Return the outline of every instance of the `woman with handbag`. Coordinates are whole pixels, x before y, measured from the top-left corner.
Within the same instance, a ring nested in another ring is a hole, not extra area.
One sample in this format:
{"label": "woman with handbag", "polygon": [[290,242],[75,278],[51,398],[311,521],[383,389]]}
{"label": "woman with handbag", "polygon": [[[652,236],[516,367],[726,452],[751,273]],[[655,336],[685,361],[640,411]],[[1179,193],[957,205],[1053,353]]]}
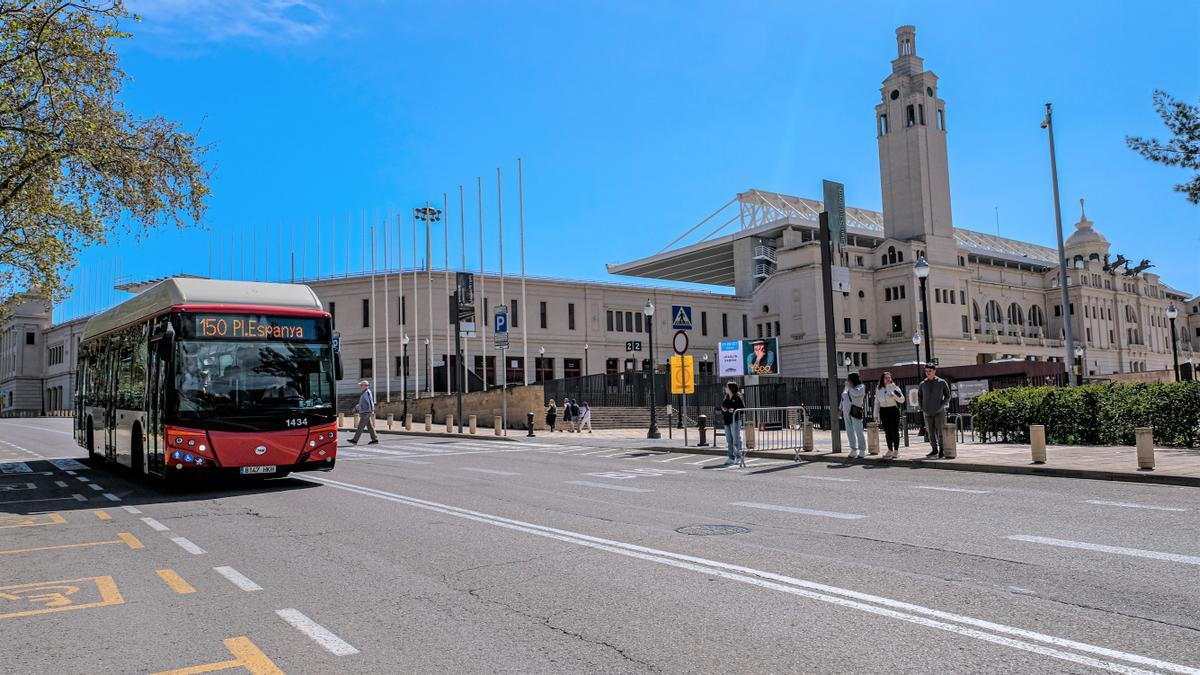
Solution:
{"label": "woman with handbag", "polygon": [[847,433],[850,450],[849,459],[864,458],[866,454],[866,444],[864,430],[864,424],[866,393],[865,387],[861,382],[860,376],[856,373],[849,373],[842,395],[839,414]]}
{"label": "woman with handbag", "polygon": [[894,382],[890,372],[884,372],[875,393],[875,406],[879,416],[880,423],[885,433],[887,449],[882,458],[887,459],[894,459],[898,457],[899,439],[899,429],[901,413],[901,406],[904,402],[904,394]]}

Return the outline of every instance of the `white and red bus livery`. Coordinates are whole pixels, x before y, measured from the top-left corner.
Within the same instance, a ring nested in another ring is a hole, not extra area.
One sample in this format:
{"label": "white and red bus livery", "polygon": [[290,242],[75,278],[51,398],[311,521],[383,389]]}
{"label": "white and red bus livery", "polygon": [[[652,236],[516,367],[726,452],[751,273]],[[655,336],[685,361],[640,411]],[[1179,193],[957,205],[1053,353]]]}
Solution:
{"label": "white and red bus livery", "polygon": [[180,277],[163,280],[134,297],[88,320],[79,351],[75,424],[76,439],[93,460],[101,459],[131,467],[134,471],[164,477],[226,473],[283,476],[292,471],[332,470],[336,459],[336,380],[340,375],[340,362],[334,348],[331,318],[311,289],[304,285],[227,281]]}

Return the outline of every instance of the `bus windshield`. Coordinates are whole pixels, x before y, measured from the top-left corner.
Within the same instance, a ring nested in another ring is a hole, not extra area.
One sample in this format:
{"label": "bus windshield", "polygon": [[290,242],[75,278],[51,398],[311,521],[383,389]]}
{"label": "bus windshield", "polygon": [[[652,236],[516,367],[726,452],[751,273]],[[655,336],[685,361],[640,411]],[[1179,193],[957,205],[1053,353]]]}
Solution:
{"label": "bus windshield", "polygon": [[176,410],[181,421],[204,419],[211,415],[219,415],[223,418],[238,418],[295,413],[312,413],[332,415],[334,402],[331,347],[327,344],[298,342],[256,341],[183,341],[177,342],[175,370]]}

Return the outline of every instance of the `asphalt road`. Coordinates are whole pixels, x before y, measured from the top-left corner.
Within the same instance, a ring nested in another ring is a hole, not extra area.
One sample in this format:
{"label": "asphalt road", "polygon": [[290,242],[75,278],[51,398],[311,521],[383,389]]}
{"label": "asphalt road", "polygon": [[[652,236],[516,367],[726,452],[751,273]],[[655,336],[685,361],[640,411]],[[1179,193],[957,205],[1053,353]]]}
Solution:
{"label": "asphalt road", "polygon": [[757,462],[742,470],[705,470],[719,458],[531,442],[387,439],[379,446],[344,448],[336,470],[275,480],[175,487],[83,462],[65,419],[0,420],[0,673],[200,672],[241,668],[257,673],[830,672],[1153,672],[1200,673],[1200,489],[901,468]]}

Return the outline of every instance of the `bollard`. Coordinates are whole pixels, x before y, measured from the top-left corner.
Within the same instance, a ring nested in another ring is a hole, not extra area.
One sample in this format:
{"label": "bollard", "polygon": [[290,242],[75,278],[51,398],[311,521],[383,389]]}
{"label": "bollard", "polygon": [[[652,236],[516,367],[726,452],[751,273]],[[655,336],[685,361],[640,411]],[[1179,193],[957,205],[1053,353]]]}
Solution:
{"label": "bollard", "polygon": [[339,413],[338,418],[338,428],[345,428],[345,413]]}
{"label": "bollard", "polygon": [[1135,429],[1138,470],[1150,471],[1154,470],[1155,465],[1153,431],[1153,427],[1141,427]]}
{"label": "bollard", "polygon": [[502,436],[502,420],[501,416],[496,415],[498,416],[494,416],[494,435],[498,436]]}
{"label": "bollard", "polygon": [[867,444],[868,454],[874,456],[879,455],[879,426],[877,422],[871,422],[867,424]]}
{"label": "bollard", "polygon": [[358,413],[354,413],[353,416],[353,428],[357,429],[359,424],[360,418],[360,414]]}
{"label": "bollard", "polygon": [[947,423],[944,427],[943,440],[943,452],[946,459],[955,459],[957,447],[957,429],[955,424],[951,423]]}
{"label": "bollard", "polygon": [[471,415],[468,417],[469,423],[469,433],[473,435],[476,434],[476,427],[477,419],[476,415]]}
{"label": "bollard", "polygon": [[698,416],[697,421],[699,437],[698,447],[704,447],[708,446],[707,437],[707,416],[702,414]]}
{"label": "bollard", "polygon": [[756,446],[756,427],[752,424],[747,425],[743,423],[744,444],[745,450],[753,450]]}
{"label": "bollard", "polygon": [[804,424],[802,435],[802,448],[803,452],[811,452],[814,448],[814,439],[813,426],[811,422],[806,420]]}
{"label": "bollard", "polygon": [[448,415],[445,419],[446,429],[446,433],[454,433],[455,428],[454,425],[454,415]]}
{"label": "bollard", "polygon": [[405,415],[404,424],[405,430],[411,432],[413,423],[413,417],[411,413]]}
{"label": "bollard", "polygon": [[424,419],[424,423],[425,431],[428,432],[432,430],[432,426],[433,420],[432,415],[426,415]]}
{"label": "bollard", "polygon": [[392,431],[394,420],[394,414],[390,413],[387,416],[387,429]]}
{"label": "bollard", "polygon": [[1045,464],[1047,457],[1045,439],[1045,425],[1030,425],[1029,430],[1032,464]]}
{"label": "bollard", "polygon": [[534,437],[534,412],[527,412],[527,426],[528,430],[527,437]]}

